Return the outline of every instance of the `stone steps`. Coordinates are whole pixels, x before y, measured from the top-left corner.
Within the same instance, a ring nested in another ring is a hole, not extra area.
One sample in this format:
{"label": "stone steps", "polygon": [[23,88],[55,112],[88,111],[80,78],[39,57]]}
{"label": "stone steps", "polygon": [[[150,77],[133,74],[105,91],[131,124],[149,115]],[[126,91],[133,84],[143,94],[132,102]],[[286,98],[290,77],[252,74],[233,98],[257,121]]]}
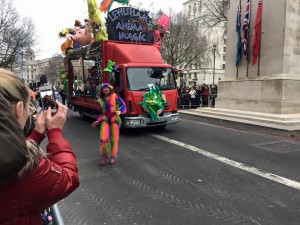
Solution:
{"label": "stone steps", "polygon": [[287,114],[281,115],[265,113],[260,113],[248,111],[237,110],[233,110],[217,108],[203,108],[199,109],[181,110],[180,113],[200,116],[218,119],[232,121],[242,123],[249,124],[278,129],[290,131],[300,130],[300,114]]}

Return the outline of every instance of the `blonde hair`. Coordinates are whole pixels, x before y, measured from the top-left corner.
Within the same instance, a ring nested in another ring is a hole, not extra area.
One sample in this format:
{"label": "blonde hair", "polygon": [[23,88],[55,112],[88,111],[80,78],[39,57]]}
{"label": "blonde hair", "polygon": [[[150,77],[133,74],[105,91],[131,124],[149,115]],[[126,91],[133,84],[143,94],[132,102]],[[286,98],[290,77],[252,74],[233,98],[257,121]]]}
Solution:
{"label": "blonde hair", "polygon": [[[25,108],[29,102],[29,93],[28,88],[23,80],[21,79],[12,72],[8,70],[0,68],[0,92],[11,104],[15,104],[20,101],[24,103]],[[39,162],[40,156],[45,157],[45,154],[41,148],[32,139],[27,141],[27,147],[28,151],[26,157],[27,157],[27,161],[25,165],[19,172],[19,177],[22,177],[26,173],[31,171]]]}

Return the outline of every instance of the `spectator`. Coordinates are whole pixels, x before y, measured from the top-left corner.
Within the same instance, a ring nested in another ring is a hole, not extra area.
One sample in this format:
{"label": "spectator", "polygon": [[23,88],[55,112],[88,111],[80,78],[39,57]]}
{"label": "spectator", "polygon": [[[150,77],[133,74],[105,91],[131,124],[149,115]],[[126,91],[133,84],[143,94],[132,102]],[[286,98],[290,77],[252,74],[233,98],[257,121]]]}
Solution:
{"label": "spectator", "polygon": [[191,89],[189,93],[191,105],[191,108],[196,108],[195,100],[196,96],[196,92],[192,86]]}
{"label": "spectator", "polygon": [[[27,140],[26,160],[25,165],[18,171],[18,177],[13,178],[0,186],[0,212],[1,210],[0,224],[21,225],[33,225],[42,224],[41,211],[67,196],[78,187],[79,182],[75,156],[68,141],[62,137],[62,130],[66,120],[67,108],[57,102],[58,106],[58,110],[57,115],[51,116],[51,109],[42,113],[38,116],[35,129]],[[23,81],[17,76],[8,70],[0,69],[0,94],[4,96],[11,104],[13,110],[9,110],[5,113],[9,113],[16,118],[18,126],[23,130],[30,114],[30,110],[29,103],[30,99],[27,88]],[[48,137],[48,142],[47,151],[49,159],[39,146],[46,133]],[[12,142],[8,148],[16,144]]]}
{"label": "spectator", "polygon": [[41,108],[42,106],[42,101],[39,89],[37,87],[36,94],[36,101],[38,101],[39,105],[38,103],[37,109],[38,107]]}
{"label": "spectator", "polygon": [[202,97],[203,107],[208,107],[208,100],[210,95],[208,86],[206,85],[204,85],[203,88],[203,92]]}
{"label": "spectator", "polygon": [[62,104],[65,105],[66,99],[66,94],[62,88],[59,93],[61,97],[62,101]]}
{"label": "spectator", "polygon": [[217,93],[218,89],[217,85],[213,84],[210,85],[211,93],[211,101],[212,99],[211,107],[214,108],[215,106],[215,100],[217,97]]}
{"label": "spectator", "polygon": [[0,92],[0,142],[1,146],[0,157],[0,185],[5,182],[6,182],[10,179],[17,177],[19,170],[26,164],[27,158],[26,159],[27,152],[27,148],[23,132],[15,116],[11,113],[13,109],[11,103],[5,99],[1,91]]}
{"label": "spectator", "polygon": [[202,92],[200,87],[198,86],[196,86],[196,104],[198,107],[201,106],[201,102]]}

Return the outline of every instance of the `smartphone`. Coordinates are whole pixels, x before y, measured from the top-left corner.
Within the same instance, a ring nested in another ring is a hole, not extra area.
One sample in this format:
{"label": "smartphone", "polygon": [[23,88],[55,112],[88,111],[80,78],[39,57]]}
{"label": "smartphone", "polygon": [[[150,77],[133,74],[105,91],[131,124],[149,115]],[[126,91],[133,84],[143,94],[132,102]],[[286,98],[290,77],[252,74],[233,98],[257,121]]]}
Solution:
{"label": "smartphone", "polygon": [[48,110],[49,106],[51,108],[51,112],[54,113],[58,112],[57,111],[57,108],[55,94],[53,86],[49,85],[47,86],[43,86],[39,88],[40,92],[41,99],[42,105],[42,109],[44,110]]}

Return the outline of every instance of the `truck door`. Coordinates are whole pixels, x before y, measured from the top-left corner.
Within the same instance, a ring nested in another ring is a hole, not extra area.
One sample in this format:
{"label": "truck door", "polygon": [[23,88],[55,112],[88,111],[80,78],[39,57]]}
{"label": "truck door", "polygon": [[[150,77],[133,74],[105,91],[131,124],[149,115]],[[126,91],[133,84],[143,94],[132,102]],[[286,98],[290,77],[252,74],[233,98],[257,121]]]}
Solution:
{"label": "truck door", "polygon": [[120,71],[115,71],[109,74],[109,79],[108,79],[110,84],[114,87],[114,89],[119,96],[123,99],[124,99],[124,83],[123,74],[121,69],[120,67]]}

